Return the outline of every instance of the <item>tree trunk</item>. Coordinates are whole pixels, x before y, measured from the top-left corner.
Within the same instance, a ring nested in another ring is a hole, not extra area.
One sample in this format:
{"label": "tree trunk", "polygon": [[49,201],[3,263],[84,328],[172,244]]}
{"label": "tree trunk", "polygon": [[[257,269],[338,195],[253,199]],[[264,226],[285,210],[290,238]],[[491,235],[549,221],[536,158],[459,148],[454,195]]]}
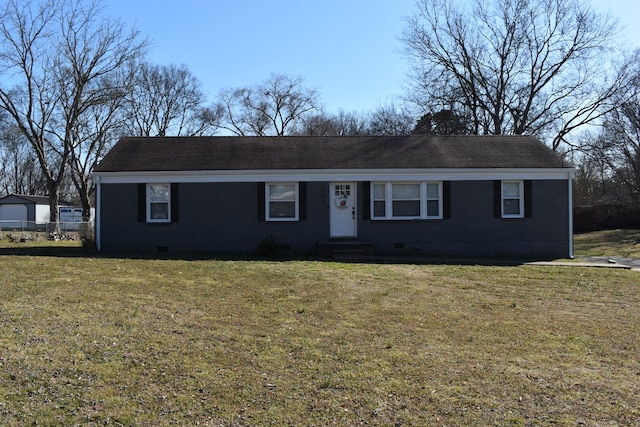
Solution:
{"label": "tree trunk", "polygon": [[89,222],[91,219],[91,206],[89,194],[89,190],[87,187],[86,183],[83,184],[80,192],[80,197],[82,210],[82,214],[83,222]]}
{"label": "tree trunk", "polygon": [[52,232],[59,233],[59,223],[58,219],[59,203],[59,187],[56,182],[52,180],[48,180],[47,184],[49,192],[49,203],[50,211],[49,226],[47,227],[48,231]]}

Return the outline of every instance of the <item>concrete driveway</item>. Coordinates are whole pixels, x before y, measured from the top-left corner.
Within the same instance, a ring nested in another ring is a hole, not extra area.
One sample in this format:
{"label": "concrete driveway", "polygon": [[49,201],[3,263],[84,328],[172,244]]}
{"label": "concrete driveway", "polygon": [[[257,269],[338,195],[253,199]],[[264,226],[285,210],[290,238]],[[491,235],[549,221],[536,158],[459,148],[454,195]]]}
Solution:
{"label": "concrete driveway", "polygon": [[616,256],[608,257],[584,257],[578,256],[574,259],[584,262],[590,263],[607,264],[612,265],[626,266],[633,269],[640,269],[640,259],[620,257]]}

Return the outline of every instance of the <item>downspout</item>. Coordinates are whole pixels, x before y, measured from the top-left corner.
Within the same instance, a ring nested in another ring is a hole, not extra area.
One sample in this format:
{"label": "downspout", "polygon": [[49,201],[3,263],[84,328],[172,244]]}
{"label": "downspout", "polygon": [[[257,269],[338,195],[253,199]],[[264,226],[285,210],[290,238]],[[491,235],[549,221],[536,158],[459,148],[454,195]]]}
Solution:
{"label": "downspout", "polygon": [[574,253],[573,230],[573,192],[572,188],[573,180],[573,173],[569,171],[568,176],[568,225],[569,223],[568,229],[569,243],[568,247],[569,251],[569,258],[572,259],[574,258]]}
{"label": "downspout", "polygon": [[96,247],[99,253],[101,249],[101,176],[96,176],[95,178],[97,186],[96,189],[96,200],[95,229]]}

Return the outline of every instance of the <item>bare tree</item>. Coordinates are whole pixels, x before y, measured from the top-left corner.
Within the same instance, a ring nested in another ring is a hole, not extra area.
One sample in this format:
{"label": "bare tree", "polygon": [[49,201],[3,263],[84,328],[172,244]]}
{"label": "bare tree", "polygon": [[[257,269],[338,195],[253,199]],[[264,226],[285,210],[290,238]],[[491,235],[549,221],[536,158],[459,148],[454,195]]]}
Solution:
{"label": "bare tree", "polygon": [[629,70],[625,67],[609,68],[615,53],[615,21],[595,13],[586,2],[578,0],[473,0],[471,8],[465,3],[447,0],[418,0],[416,14],[408,19],[403,38],[407,54],[412,63],[412,100],[426,110],[454,110],[471,119],[472,133],[497,134],[533,134],[549,138],[552,148],[557,150],[572,131],[583,125],[595,122],[614,106],[610,101],[617,95],[624,92]]}
{"label": "bare tree", "polygon": [[601,169],[606,170],[609,179],[615,187],[609,196],[615,198],[615,202],[636,209],[640,208],[640,75],[634,90],[631,95],[625,94],[624,100],[620,102],[618,107],[607,114],[603,125],[602,132],[583,144],[584,150],[589,158],[594,158],[606,166]]}
{"label": "bare tree", "polygon": [[370,131],[369,115],[364,113],[339,111],[337,114],[332,114],[322,113],[313,115],[309,115],[303,118],[296,129],[293,133],[297,135],[314,136],[346,136],[367,135]]}
{"label": "bare tree", "polygon": [[139,41],[136,31],[126,29],[122,23],[102,17],[100,5],[96,2],[86,3],[81,0],[48,0],[38,3],[27,0],[8,0],[3,8],[0,29],[0,74],[4,78],[0,87],[0,108],[6,111],[35,152],[46,183],[50,199],[50,217],[52,222],[57,222],[60,187],[64,180],[67,165],[73,154],[86,140],[79,138],[83,118],[93,107],[110,102],[114,96],[122,96],[122,90],[116,85],[103,85],[107,77],[143,54],[146,42]]}
{"label": "bare tree", "polygon": [[46,194],[46,186],[43,179],[34,153],[31,147],[22,134],[12,123],[7,123],[6,118],[6,114],[0,114],[0,194],[23,194],[42,195]]}
{"label": "bare tree", "polygon": [[394,104],[390,104],[379,107],[372,112],[369,120],[370,124],[369,134],[374,135],[390,136],[397,135],[407,135],[411,133],[414,127],[415,120],[413,115],[405,109],[399,107]]}
{"label": "bare tree", "polygon": [[127,133],[131,135],[148,136],[192,136],[215,133],[219,123],[222,112],[220,108],[204,108],[205,97],[199,81],[189,70],[185,65],[179,66],[174,65],[164,66],[143,63],[138,65],[135,79],[126,100],[126,121]]}
{"label": "bare tree", "polygon": [[602,127],[597,132],[589,131],[582,132],[579,138],[581,146],[589,149],[571,151],[566,155],[576,169],[576,174],[573,185],[573,193],[576,206],[595,206],[616,203],[615,189],[612,184],[612,171],[608,157],[610,153],[602,137]]}
{"label": "bare tree", "polygon": [[316,112],[321,111],[318,94],[315,90],[304,87],[302,78],[292,78],[286,75],[272,74],[270,78],[255,86],[223,90],[220,94],[221,104],[225,117],[221,127],[239,136],[255,135],[260,136],[283,136],[294,132],[301,120],[306,116]]}
{"label": "bare tree", "polygon": [[370,112],[347,112],[341,111],[334,115],[323,113],[305,117],[296,129],[294,134],[312,136],[347,136],[370,135],[409,135],[414,127],[414,116],[406,110],[393,104],[388,104]]}
{"label": "bare tree", "polygon": [[55,78],[53,71],[55,60],[55,52],[49,44],[45,49],[42,45],[52,38],[50,32],[55,23],[55,18],[59,12],[60,6],[57,2],[51,1],[38,7],[29,4],[20,4],[16,1],[8,1],[3,9],[0,27],[2,39],[0,55],[0,71],[4,79],[0,88],[0,106],[5,110],[21,132],[32,146],[37,157],[51,198],[51,214],[57,219],[58,190],[63,178],[68,152],[61,141],[51,137],[47,124],[51,122],[54,111],[57,107],[57,98],[53,92],[49,90]]}
{"label": "bare tree", "polygon": [[95,3],[87,8],[79,7],[76,14],[68,16],[65,26],[69,31],[62,31],[65,62],[60,64],[60,70],[67,75],[59,80],[59,87],[64,88],[61,98],[63,111],[61,122],[66,124],[64,133],[58,133],[58,138],[70,146],[68,162],[70,166],[70,175],[83,210],[83,220],[87,222],[90,218],[91,203],[94,185],[90,178],[93,168],[106,153],[121,131],[121,117],[118,113],[124,102],[126,94],[133,84],[138,62],[145,55],[146,41],[138,39],[137,32],[126,28],[121,22],[99,17],[99,7]]}
{"label": "bare tree", "polygon": [[131,79],[131,67],[124,66],[99,81],[102,88],[111,87],[113,91],[111,96],[105,97],[104,102],[89,105],[78,118],[73,134],[73,148],[70,152],[68,164],[70,168],[69,175],[75,189],[83,211],[83,221],[89,221],[91,216],[92,196],[95,190],[95,184],[91,178],[91,172],[123,132],[123,123],[121,111],[121,107],[124,101],[124,92]]}

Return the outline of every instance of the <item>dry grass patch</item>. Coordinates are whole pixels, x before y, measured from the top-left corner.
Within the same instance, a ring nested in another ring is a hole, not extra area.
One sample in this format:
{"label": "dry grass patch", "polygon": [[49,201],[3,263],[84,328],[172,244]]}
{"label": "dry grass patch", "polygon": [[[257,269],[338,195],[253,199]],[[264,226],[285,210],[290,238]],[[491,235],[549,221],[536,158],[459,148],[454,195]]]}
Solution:
{"label": "dry grass patch", "polygon": [[4,425],[198,425],[235,426],[264,425],[572,425],[632,425],[640,423],[640,385],[639,336],[640,274],[631,271],[575,268],[400,265],[377,265],[299,261],[284,262],[155,260],[2,256],[0,260],[0,412]]}
{"label": "dry grass patch", "polygon": [[618,229],[614,230],[609,230],[587,233],[576,234],[574,238],[576,254],[583,256],[617,256],[633,258],[640,258],[640,230],[628,229]]}

